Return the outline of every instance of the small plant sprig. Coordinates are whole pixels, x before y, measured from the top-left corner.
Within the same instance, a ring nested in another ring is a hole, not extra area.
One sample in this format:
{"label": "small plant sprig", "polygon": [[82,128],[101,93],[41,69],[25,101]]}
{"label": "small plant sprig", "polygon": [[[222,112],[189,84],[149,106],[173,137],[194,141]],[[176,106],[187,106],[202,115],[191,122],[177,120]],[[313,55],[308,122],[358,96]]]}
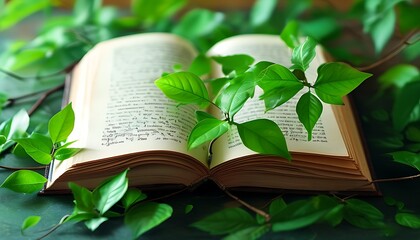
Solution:
{"label": "small plant sprig", "polygon": [[221,65],[225,77],[209,80],[215,99],[211,100],[203,81],[199,76],[209,72],[203,72],[209,62],[203,60],[203,55],[199,55],[192,64],[188,72],[177,72],[165,75],[155,81],[156,85],[160,88],[167,97],[182,104],[196,104],[201,108],[205,108],[211,105],[219,109],[224,118],[220,119],[216,116],[197,111],[197,123],[188,138],[188,148],[193,148],[205,143],[216,139],[227,132],[231,126],[235,126],[244,145],[253,151],[264,154],[276,155],[290,160],[291,156],[288,151],[285,138],[281,130],[276,123],[268,119],[258,119],[242,123],[235,122],[234,117],[243,107],[246,102],[254,96],[256,86],[262,88],[264,92],[259,98],[264,101],[266,111],[273,110],[290,100],[306,86],[307,92],[300,96],[296,106],[296,110],[299,120],[304,126],[308,133],[308,140],[312,139],[312,131],[322,113],[323,107],[321,101],[330,104],[343,104],[342,97],[348,94],[371,75],[357,70],[346,64],[334,62],[322,64],[318,69],[318,75],[313,84],[306,78],[305,73],[315,56],[316,41],[308,37],[303,43],[294,47],[291,61],[293,65],[289,68],[282,65],[264,61],[254,64],[254,59],[250,56],[243,54],[211,57]]}

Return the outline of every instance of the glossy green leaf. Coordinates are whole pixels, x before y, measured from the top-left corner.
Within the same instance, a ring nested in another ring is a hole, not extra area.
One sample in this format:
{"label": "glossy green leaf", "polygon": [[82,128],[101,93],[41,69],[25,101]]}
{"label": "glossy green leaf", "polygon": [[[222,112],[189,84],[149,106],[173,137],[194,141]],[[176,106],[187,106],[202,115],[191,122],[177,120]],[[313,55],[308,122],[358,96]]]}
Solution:
{"label": "glossy green leaf", "polygon": [[263,71],[261,73],[259,78],[258,85],[265,91],[263,92],[268,92],[272,90],[277,88],[288,87],[299,86],[303,85],[291,71],[285,67],[281,65],[277,64],[273,64],[268,67]]}
{"label": "glossy green leaf", "polygon": [[16,156],[21,158],[25,158],[29,159],[31,158],[26,152],[23,147],[20,144],[16,144],[12,151],[12,153]]}
{"label": "glossy green leaf", "polygon": [[334,16],[319,16],[321,17],[306,20],[304,21],[299,21],[299,25],[300,29],[304,34],[313,38],[318,42],[323,40],[329,37],[330,36],[335,36],[332,34],[338,33],[338,34],[342,27],[337,20],[338,19]]}
{"label": "glossy green leaf", "polygon": [[202,144],[217,138],[225,133],[229,130],[229,124],[228,122],[213,118],[207,118],[197,123],[195,127],[192,129],[191,133],[188,138],[188,148],[191,149],[201,145]]}
{"label": "glossy green leaf", "polygon": [[271,202],[269,208],[269,214],[272,216],[274,216],[280,213],[287,205],[283,198],[277,198]]}
{"label": "glossy green leaf", "polygon": [[277,0],[257,0],[252,8],[250,12],[250,22],[251,26],[256,27],[268,22],[275,10],[277,5]]}
{"label": "glossy green leaf", "polygon": [[210,74],[211,70],[211,63],[210,58],[203,54],[199,54],[193,61],[190,66],[188,70],[188,71],[193,73],[197,75],[197,76],[201,76],[205,75]]}
{"label": "glossy green leaf", "polygon": [[260,99],[264,100],[265,108],[266,111],[272,110],[285,103],[295,96],[299,91],[303,89],[304,85],[299,83],[294,86],[282,87],[276,88],[269,91],[260,96]]}
{"label": "glossy green leaf", "polygon": [[78,209],[84,211],[88,212],[92,212],[94,209],[93,197],[92,192],[88,190],[88,189],[71,182],[69,182],[68,185],[71,190],[73,197],[75,200],[75,204]]}
{"label": "glossy green leaf", "polygon": [[60,147],[54,154],[54,159],[59,160],[64,160],[69,158],[75,155],[83,149],[79,148],[72,148]]}
{"label": "glossy green leaf", "polygon": [[394,105],[392,110],[392,114],[393,124],[396,130],[402,131],[406,127],[408,123],[420,120],[420,81],[414,81],[416,82],[411,82],[405,85],[398,93],[395,99]]}
{"label": "glossy green leaf", "polygon": [[124,221],[127,226],[131,229],[135,238],[137,238],[146,232],[154,228],[159,225],[166,220],[171,216],[173,211],[172,207],[166,204],[162,204],[153,202],[147,202],[149,203],[140,204],[135,206],[129,210],[125,216]]}
{"label": "glossy green leaf", "polygon": [[41,164],[48,164],[51,162],[52,158],[51,153],[53,146],[52,142],[50,138],[44,135],[36,133],[33,133],[32,135],[27,138],[22,138],[16,139],[14,140],[20,144],[25,150],[28,155],[32,157],[35,161]]}
{"label": "glossy green leaf", "polygon": [[195,113],[197,121],[198,122],[199,122],[205,119],[217,119],[214,116],[206,112],[200,111],[196,111]]}
{"label": "glossy green leaf", "polygon": [[312,138],[312,131],[322,113],[323,107],[321,101],[314,95],[310,92],[308,90],[308,92],[302,95],[299,100],[296,106],[296,110],[299,120],[304,126],[308,133],[308,140],[309,142]]}
{"label": "glossy green leaf", "polygon": [[95,218],[92,218],[84,222],[85,225],[89,230],[94,231],[104,222],[108,220],[108,218],[104,217],[99,217]]}
{"label": "glossy green leaf", "polygon": [[177,72],[162,77],[155,81],[156,86],[161,89],[164,94],[169,98],[183,104],[196,104],[203,108],[209,106],[209,96],[206,88],[202,80],[196,75],[192,73],[186,72]]}
{"label": "glossy green leaf", "polygon": [[227,208],[212,214],[192,224],[192,226],[199,229],[203,231],[209,232],[210,234],[217,235],[225,234],[230,233],[234,233],[245,228],[257,226],[257,223],[253,217],[249,213],[244,210],[240,208]]}
{"label": "glossy green leaf", "polygon": [[147,195],[141,192],[142,191],[136,188],[129,188],[126,192],[121,200],[123,205],[126,210],[128,209],[134,204],[143,200],[147,198]]}
{"label": "glossy green leaf", "polygon": [[323,102],[333,104],[343,104],[341,98],[351,92],[365,80],[371,76],[372,74],[361,72],[353,68],[348,65],[341,63],[333,62],[321,65],[318,69],[318,76],[316,81],[314,85],[315,91],[317,95]]}
{"label": "glossy green leaf", "polygon": [[328,223],[330,226],[335,227],[337,226],[342,222],[344,217],[344,213],[343,208],[344,210],[344,206],[343,204],[339,204],[328,212],[323,216],[322,220]]}
{"label": "glossy green leaf", "polygon": [[400,151],[396,152],[388,153],[392,156],[394,161],[400,163],[407,165],[411,167],[415,168],[420,171],[420,154],[418,153],[411,152],[405,151]]}
{"label": "glossy green leaf", "polygon": [[254,151],[262,154],[275,155],[291,160],[291,156],[288,151],[286,141],[282,132],[276,123],[270,120],[266,119],[257,119],[237,125],[238,132],[242,141],[245,146]]}
{"label": "glossy green leaf", "polygon": [[45,177],[38,173],[33,171],[27,170],[18,170],[9,175],[4,181],[0,187],[9,189],[16,192],[25,193],[32,193],[40,191],[43,187],[45,183],[47,180]]}
{"label": "glossy green leaf", "polygon": [[101,6],[101,0],[77,0],[74,5],[73,13],[74,19],[75,24],[80,25],[88,24],[93,22],[93,17],[98,13]]}
{"label": "glossy green leaf", "polygon": [[28,0],[14,0],[9,2],[1,9],[0,14],[0,31],[4,30],[13,26],[20,21],[29,16],[37,12],[50,6],[51,2],[50,0],[26,1]]}
{"label": "glossy green leaf", "polygon": [[414,229],[420,229],[420,217],[417,215],[410,213],[397,213],[395,216],[395,221],[399,224],[403,226],[408,227]]}
{"label": "glossy green leaf", "polygon": [[384,220],[383,222],[384,217],[383,213],[378,209],[369,203],[368,202],[356,199],[350,199],[346,201],[344,209],[344,219],[351,224],[357,227],[365,229],[370,229],[381,228],[385,227]]}
{"label": "glossy green leaf", "polygon": [[255,82],[251,75],[246,74],[236,78],[237,82],[234,82],[221,92],[217,99],[216,99],[215,103],[223,112],[228,113],[231,119],[233,118],[236,113],[240,111],[246,102],[249,98],[253,97],[256,83]]}
{"label": "glossy green leaf", "polygon": [[230,79],[226,77],[222,77],[224,78],[220,78],[214,79],[210,81],[211,91],[213,95],[213,96],[217,96],[222,89],[228,85]]}
{"label": "glossy green leaf", "polygon": [[72,131],[74,127],[75,116],[72,107],[71,103],[64,108],[53,116],[49,121],[48,126],[49,133],[52,140],[54,144],[63,141],[65,141]]}
{"label": "glossy green leaf", "polygon": [[2,144],[6,143],[7,138],[3,135],[0,135],[0,145],[4,145]]}
{"label": "glossy green leaf", "polygon": [[156,0],[152,1],[146,0],[132,0],[131,3],[131,8],[135,16],[143,23],[148,24],[152,24],[167,17],[169,17],[174,14],[183,7],[184,7],[187,2],[186,0]]}
{"label": "glossy green leaf", "polygon": [[209,10],[203,9],[195,9],[190,11],[185,15],[181,19],[178,23],[173,29],[173,33],[177,34],[184,37],[188,39],[195,39],[213,33],[216,28],[220,26],[224,19],[224,14],[219,12],[214,12]]}
{"label": "glossy green leaf", "polygon": [[64,220],[64,224],[66,222],[78,222],[85,221],[99,217],[99,215],[97,212],[87,211],[89,212],[81,210],[76,207],[75,207],[71,215]]}
{"label": "glossy green leaf", "polygon": [[26,218],[22,224],[21,229],[22,232],[27,229],[31,227],[33,227],[37,225],[41,219],[41,217],[39,216],[30,216]]}
{"label": "glossy green leaf", "polygon": [[186,205],[184,209],[184,213],[187,214],[191,212],[193,208],[193,205],[189,204],[187,205]]}
{"label": "glossy green leaf", "polygon": [[29,117],[27,113],[24,109],[22,109],[17,112],[14,116],[0,125],[0,135],[1,135],[5,136],[7,140],[10,140],[14,138],[18,138],[22,136],[26,131],[29,126]]}
{"label": "glossy green leaf", "polygon": [[390,86],[394,86],[398,88],[402,88],[403,87],[408,83],[414,80],[419,77],[420,73],[419,69],[416,66],[408,64],[398,64],[388,69],[381,75],[380,76],[378,80],[382,88],[385,88]]}
{"label": "glossy green leaf", "polygon": [[96,188],[94,189],[93,194],[93,200],[94,204],[99,212],[103,214],[107,211],[124,196],[128,188],[128,180],[126,176],[128,170],[126,170],[121,173],[109,178],[103,182]]}
{"label": "glossy green leaf", "polygon": [[224,240],[255,240],[260,238],[265,234],[270,231],[270,227],[266,225],[262,225],[260,226],[256,226],[245,228],[230,234],[227,236],[222,239]]}
{"label": "glossy green leaf", "polygon": [[297,21],[293,20],[292,20],[288,22],[282,31],[280,35],[280,37],[289,48],[293,49],[299,46],[299,34],[298,36],[299,25]]}
{"label": "glossy green leaf", "polygon": [[292,58],[291,57],[292,64],[291,69],[299,69],[303,71],[305,71],[308,69],[309,65],[315,56],[316,54],[315,48],[317,44],[316,41],[309,37],[303,42],[303,43],[293,49]]}
{"label": "glossy green leaf", "polygon": [[234,54],[236,55],[218,56],[213,56],[212,59],[213,59],[217,62],[222,65],[222,70],[225,75],[227,75],[233,71],[235,71],[237,74],[245,72],[254,61],[254,58],[248,55],[244,54]]}

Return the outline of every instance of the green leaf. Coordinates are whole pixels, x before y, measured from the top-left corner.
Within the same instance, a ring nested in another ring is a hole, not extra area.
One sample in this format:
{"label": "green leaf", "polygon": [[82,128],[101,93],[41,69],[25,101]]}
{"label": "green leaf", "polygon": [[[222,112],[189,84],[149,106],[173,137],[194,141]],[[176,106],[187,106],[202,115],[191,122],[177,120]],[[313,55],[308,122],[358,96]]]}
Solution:
{"label": "green leaf", "polygon": [[222,89],[227,85],[228,85],[230,79],[226,77],[222,77],[224,78],[220,78],[214,79],[210,81],[211,91],[213,95],[213,96],[217,96],[221,90]]}
{"label": "green leaf", "polygon": [[14,140],[20,144],[25,150],[28,155],[32,157],[35,161],[41,164],[48,164],[51,162],[52,158],[51,153],[53,146],[51,139],[48,137],[38,133],[33,133],[30,137],[26,138],[22,138],[16,139]]}
{"label": "green leaf", "polygon": [[315,223],[319,221],[332,209],[338,204],[331,198],[323,195],[319,195],[308,200],[300,200],[293,202],[289,204],[284,208],[276,215],[272,216],[272,222],[273,224],[272,229],[274,232],[281,231],[288,231],[297,229],[305,227]]}
{"label": "green leaf", "polygon": [[406,151],[399,151],[397,152],[388,153],[393,157],[393,161],[407,165],[411,167],[415,168],[420,171],[420,154]]}
{"label": "green leaf", "polygon": [[0,31],[4,30],[13,26],[20,21],[36,12],[37,12],[50,6],[52,1],[48,0],[29,1],[25,0],[14,0],[8,2],[4,7],[2,6],[0,13]]}
{"label": "green leaf", "polygon": [[75,204],[78,209],[82,211],[91,212],[94,210],[93,196],[91,191],[88,190],[88,189],[71,182],[69,182],[68,185],[72,192],[73,196],[75,200]]}
{"label": "green leaf", "polygon": [[11,140],[14,138],[18,138],[24,135],[26,131],[29,126],[29,117],[27,113],[24,109],[22,109],[17,112],[13,117],[4,122],[0,125],[0,135],[6,136],[7,140]]}
{"label": "green leaf", "polygon": [[193,208],[193,205],[189,204],[185,206],[184,213],[187,214],[191,212]]}
{"label": "green leaf", "polygon": [[48,124],[48,128],[51,139],[54,144],[63,141],[65,141],[72,131],[74,127],[75,116],[72,107],[71,103],[64,108],[50,119]]}
{"label": "green leaf", "polygon": [[255,80],[251,74],[246,73],[232,80],[235,81],[221,92],[217,99],[216,99],[215,103],[223,112],[228,113],[231,119],[233,119],[234,115],[241,110],[244,105],[249,98],[253,97],[256,83],[255,84]]}
{"label": "green leaf", "polygon": [[322,220],[328,223],[330,226],[335,227],[341,223],[344,217],[344,210],[343,212],[344,206],[345,205],[341,204],[339,205],[338,205],[332,209],[324,215]]}
{"label": "green leaf", "polygon": [[203,219],[192,224],[192,226],[199,229],[203,231],[209,232],[210,234],[217,235],[225,234],[229,233],[233,233],[246,228],[251,227],[257,226],[257,223],[253,217],[249,213],[244,210],[240,208],[227,208],[212,214],[208,216]]}
{"label": "green leaf", "polygon": [[38,173],[33,171],[27,170],[18,170],[9,175],[4,181],[0,187],[7,188],[13,191],[21,193],[32,193],[40,191],[43,187],[45,183],[47,180],[45,177]]}
{"label": "green leaf", "polygon": [[202,80],[196,75],[192,73],[186,72],[177,72],[162,77],[155,81],[156,86],[161,89],[164,94],[169,98],[178,102],[182,104],[196,104],[203,108],[207,107],[209,104],[209,98],[207,90]]}
{"label": "green leaf", "polygon": [[419,69],[416,66],[408,64],[398,64],[388,69],[381,75],[380,76],[378,80],[382,88],[386,88],[392,86],[392,85],[400,89],[402,88],[408,83],[414,80],[419,77],[420,73]]}
{"label": "green leaf", "polygon": [[316,81],[314,85],[315,91],[317,95],[323,102],[333,104],[341,104],[343,103],[341,98],[346,95],[352,91],[365,80],[371,76],[372,74],[361,72],[353,68],[348,65],[341,63],[334,62],[332,63],[326,63],[322,65],[318,68],[318,76]]}
{"label": "green leaf", "polygon": [[280,37],[289,48],[293,49],[299,46],[299,34],[298,36],[299,25],[297,21],[293,20],[292,20],[288,22],[282,31],[280,35]]}
{"label": "green leaf", "polygon": [[408,123],[420,120],[420,94],[418,94],[420,91],[420,81],[414,81],[416,82],[411,82],[405,85],[398,93],[395,99],[394,105],[392,110],[392,114],[393,124],[396,130],[400,131],[404,129]]}
{"label": "green leaf", "polygon": [[134,0],[130,2],[132,3],[131,8],[135,16],[142,22],[147,25],[149,25],[168,17],[172,16],[174,14],[183,7],[184,7],[188,0],[157,0],[153,1],[145,0]]}
{"label": "green leaf", "polygon": [[419,5],[412,2],[412,4],[409,4],[409,2],[401,1],[403,2],[399,2],[398,7],[398,11],[399,13],[398,18],[399,30],[404,33],[406,33],[413,29],[419,29],[420,25],[419,21],[417,21],[418,17],[420,14],[420,9]]}
{"label": "green leaf", "polygon": [[2,144],[6,143],[7,139],[4,135],[0,135],[0,145],[4,145]]}
{"label": "green leaf", "polygon": [[322,113],[323,107],[321,101],[314,95],[310,92],[308,90],[308,92],[302,95],[299,100],[296,106],[296,110],[299,120],[305,127],[308,133],[308,140],[309,142],[312,138],[312,131]]}
{"label": "green leaf", "polygon": [[64,160],[69,158],[75,155],[83,149],[79,148],[72,148],[60,147],[54,154],[54,158],[57,160]]}
{"label": "green leaf", "polygon": [[224,238],[222,239],[225,240],[255,240],[260,238],[265,234],[270,231],[270,227],[266,225],[261,225],[263,226],[256,226],[245,228],[230,234]]}
{"label": "green leaf", "polygon": [[250,149],[261,154],[276,155],[290,160],[291,156],[288,151],[286,142],[283,134],[277,124],[270,120],[266,119],[258,119],[237,125],[239,135],[244,145]]}
{"label": "green leaf", "polygon": [[271,202],[271,203],[269,207],[269,214],[272,216],[274,216],[280,213],[287,205],[283,198],[278,198]]}
{"label": "green leaf", "polygon": [[365,229],[370,229],[381,228],[385,227],[385,223],[383,222],[384,216],[382,212],[372,205],[367,202],[361,200],[355,199],[350,199],[346,201],[344,209],[344,219],[351,224],[357,227]]}
{"label": "green leaf", "polygon": [[103,182],[96,188],[94,189],[93,194],[93,198],[94,204],[99,212],[103,214],[107,211],[116,203],[123,197],[128,188],[128,180],[126,176],[128,170],[121,173],[109,178]]}
{"label": "green leaf", "polygon": [[197,75],[197,76],[201,76],[205,75],[210,74],[211,70],[211,63],[210,58],[203,54],[199,54],[193,61],[190,66],[188,70],[188,71],[193,73]]}
{"label": "green leaf", "polygon": [[124,207],[127,210],[134,204],[143,200],[147,198],[147,195],[141,192],[139,189],[135,188],[129,188],[126,192],[121,200]]}
{"label": "green leaf", "polygon": [[21,232],[22,232],[27,229],[31,227],[33,227],[37,225],[41,219],[41,217],[39,216],[30,216],[26,218],[22,224],[21,228]]}
{"label": "green leaf", "polygon": [[229,130],[229,124],[228,122],[213,118],[209,118],[201,121],[196,124],[196,126],[192,129],[191,133],[188,138],[188,148],[191,149],[196,147],[204,143],[212,140],[217,138],[225,133]]}
{"label": "green leaf", "polygon": [[311,19],[304,21],[299,21],[299,25],[300,29],[304,34],[313,38],[317,41],[319,42],[330,36],[333,36],[333,34],[337,33],[337,35],[340,34],[341,27],[339,23],[337,22],[337,18],[334,16],[319,16],[321,17]]}
{"label": "green leaf", "polygon": [[299,86],[303,85],[291,71],[285,67],[281,65],[277,64],[273,64],[268,67],[263,71],[261,72],[260,76],[260,80],[258,81],[258,85],[265,91],[263,92],[268,92],[272,90],[277,88],[288,87]]}
{"label": "green leaf", "polygon": [[84,222],[85,225],[89,230],[94,231],[104,222],[108,220],[108,218],[104,217],[99,217],[95,218],[92,218]]}
{"label": "green leaf", "polygon": [[292,98],[304,87],[303,84],[299,84],[292,86],[276,88],[269,91],[260,96],[260,99],[264,100],[265,107],[265,111],[268,111],[274,109],[290,100]]}
{"label": "green leaf", "polygon": [[257,27],[264,24],[268,22],[275,10],[277,5],[277,0],[257,0],[254,4],[250,12],[250,23],[252,27]]}
{"label": "green leaf", "polygon": [[309,37],[302,43],[302,44],[294,48],[293,51],[291,60],[293,65],[292,64],[291,69],[298,69],[304,71],[308,69],[309,65],[315,56],[316,55],[315,48],[317,44],[316,41]]}
{"label": "green leaf", "polygon": [[124,221],[127,226],[132,230],[135,239],[140,236],[144,233],[159,225],[166,220],[171,216],[173,211],[172,207],[166,204],[155,203],[153,202],[150,202],[138,205],[137,205],[130,209],[125,216]]}
{"label": "green leaf", "polygon": [[198,122],[199,122],[206,119],[217,119],[214,116],[206,112],[200,111],[196,111],[195,113],[197,121]]}
{"label": "green leaf", "polygon": [[190,11],[185,15],[181,19],[175,27],[174,27],[172,32],[188,39],[196,39],[206,35],[212,34],[216,28],[220,26],[224,19],[224,14],[219,12],[214,12],[204,9],[195,9]]}
{"label": "green leaf", "polygon": [[395,216],[395,221],[402,226],[408,227],[414,229],[420,229],[420,217],[417,215],[416,215],[409,213],[397,213]]}
{"label": "green leaf", "polygon": [[74,19],[75,24],[80,26],[94,22],[93,21],[93,19],[99,11],[101,6],[101,0],[77,0],[74,5],[73,13]]}
{"label": "green leaf", "polygon": [[213,59],[217,62],[222,65],[222,70],[225,75],[227,75],[235,70],[236,74],[245,72],[254,61],[254,58],[248,55],[244,54],[234,54],[236,55],[218,56],[213,56],[212,59]]}

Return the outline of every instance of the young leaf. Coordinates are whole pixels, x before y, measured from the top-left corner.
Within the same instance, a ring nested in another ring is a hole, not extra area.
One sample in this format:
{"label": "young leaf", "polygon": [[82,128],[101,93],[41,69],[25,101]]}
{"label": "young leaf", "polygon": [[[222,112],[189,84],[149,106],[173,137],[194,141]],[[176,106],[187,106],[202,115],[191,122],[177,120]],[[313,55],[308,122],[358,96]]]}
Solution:
{"label": "young leaf", "polygon": [[367,202],[361,200],[355,199],[350,199],[346,201],[344,209],[344,219],[351,224],[357,227],[365,229],[370,229],[381,228],[385,227],[385,223],[383,222],[384,216],[382,212],[378,209],[372,205]]}
{"label": "young leaf", "polygon": [[263,89],[265,93],[277,88],[290,87],[303,86],[303,85],[290,70],[283,66],[278,64],[272,64],[263,71],[261,73],[259,78],[258,85]]}
{"label": "young leaf", "polygon": [[171,216],[173,211],[172,207],[166,204],[155,203],[153,202],[147,202],[149,203],[140,204],[135,206],[128,211],[125,216],[124,221],[127,226],[133,231],[134,238],[137,238],[146,232],[157,226],[166,220]]}
{"label": "young leaf", "polygon": [[75,155],[83,149],[79,148],[70,148],[60,147],[54,154],[54,158],[57,160],[64,160],[69,158]]}
{"label": "young leaf", "polygon": [[261,154],[276,155],[290,160],[291,156],[288,151],[285,139],[283,134],[277,124],[270,120],[266,119],[257,119],[237,125],[239,135],[244,145],[250,149]]}
{"label": "young leaf", "polygon": [[230,75],[228,74],[234,71],[238,74],[245,72],[254,61],[254,58],[248,55],[244,54],[235,54],[237,55],[219,56],[213,56],[212,59],[213,59],[217,62],[222,65],[222,70],[225,75]]}
{"label": "young leaf", "polygon": [[416,215],[409,213],[397,213],[395,216],[395,221],[399,224],[403,226],[408,227],[414,229],[420,229],[420,217]]}
{"label": "young leaf", "polygon": [[7,138],[3,135],[0,135],[0,145],[2,145],[6,142]]}
{"label": "young leaf", "polygon": [[33,171],[27,170],[18,170],[9,175],[4,181],[0,187],[7,188],[13,191],[21,193],[33,193],[41,190],[47,180],[45,177],[38,173]]}
{"label": "young leaf", "polygon": [[30,216],[26,218],[22,224],[21,228],[21,232],[22,232],[27,229],[29,228],[37,225],[41,219],[41,217],[39,216]]}
{"label": "young leaf", "polygon": [[200,111],[196,111],[195,113],[197,121],[198,122],[199,122],[206,119],[217,119],[214,116],[206,112]]}
{"label": "young leaf", "polygon": [[406,151],[397,151],[399,152],[395,152],[389,153],[393,158],[394,161],[400,163],[413,167],[420,171],[420,154]]}
{"label": "young leaf", "polygon": [[102,183],[98,187],[94,189],[93,194],[93,198],[94,204],[99,212],[103,214],[107,211],[116,203],[122,198],[127,190],[128,186],[128,180],[126,176],[128,170],[121,173],[109,178]]}
{"label": "young leaf", "polygon": [[293,49],[299,46],[298,26],[299,26],[297,21],[293,20],[292,20],[288,22],[282,31],[280,35],[280,37],[286,44],[289,48]]}
{"label": "young leaf", "polygon": [[216,28],[220,26],[224,19],[224,14],[219,12],[214,12],[204,9],[195,9],[190,11],[185,15],[181,19],[175,27],[174,27],[172,32],[184,37],[188,39],[196,39],[203,36],[213,33]]}
{"label": "young leaf", "polygon": [[72,192],[73,196],[75,200],[75,204],[78,209],[82,211],[91,212],[94,210],[93,196],[91,191],[83,187],[69,181],[68,185]]}
{"label": "young leaf", "polygon": [[269,21],[269,20],[277,6],[277,0],[257,0],[252,8],[250,12],[250,20],[251,26],[256,27],[257,27]]}
{"label": "young leaf", "polygon": [[92,218],[84,222],[85,225],[89,230],[94,231],[104,222],[108,220],[108,218],[104,217],[99,217],[95,218]]}
{"label": "young leaf", "polygon": [[225,240],[255,240],[260,238],[266,233],[270,231],[270,227],[266,225],[262,225],[260,226],[256,226],[245,228],[243,229],[230,234],[224,238],[222,239]]}
{"label": "young leaf", "polygon": [[326,63],[322,65],[318,68],[318,76],[316,81],[314,85],[315,91],[317,95],[323,102],[333,104],[343,104],[341,98],[346,95],[352,91],[366,79],[370,77],[372,74],[361,72],[347,65],[342,63],[333,62],[331,63]]}
{"label": "young leaf", "polygon": [[308,91],[308,92],[302,95],[298,102],[296,106],[296,110],[299,120],[305,127],[308,133],[308,140],[309,142],[312,138],[312,131],[314,127],[321,115],[323,108],[322,104],[317,97],[312,94],[312,93]]}
{"label": "young leaf", "polygon": [[408,83],[414,80],[419,77],[420,73],[419,69],[416,66],[408,64],[399,64],[395,66],[386,70],[383,74],[379,76],[378,81],[379,82],[381,87],[384,88],[392,86],[394,86],[400,89],[406,85]]}
{"label": "young leaf", "polygon": [[28,155],[32,157],[35,161],[41,164],[48,164],[52,161],[51,153],[53,146],[53,144],[50,138],[41,134],[35,133],[33,133],[30,137],[26,138],[15,139],[15,141],[19,143],[25,150]]}
{"label": "young leaf", "polygon": [[197,76],[201,76],[209,74],[211,71],[211,63],[210,58],[209,58],[203,54],[199,54],[193,61],[190,66],[188,70],[188,71],[193,73],[197,75]]}
{"label": "young leaf", "polygon": [[281,87],[273,89],[272,90],[267,92],[260,96],[260,100],[264,100],[265,107],[265,111],[268,111],[276,108],[281,105],[285,103],[292,98],[304,87],[303,84],[298,84],[294,86],[282,87]]}
{"label": "young leaf", "polygon": [[283,198],[278,198],[271,202],[271,203],[269,207],[269,213],[271,216],[275,216],[276,215],[284,209],[287,205]]}
{"label": "young leaf", "polygon": [[191,212],[193,208],[193,205],[189,204],[185,206],[184,213],[187,214]]}
{"label": "young leaf", "polygon": [[16,0],[12,1],[9,1],[5,6],[1,6],[0,17],[0,31],[1,31],[13,26],[20,21],[34,13],[46,8],[51,5],[51,1],[49,0],[28,1],[22,0]]}
{"label": "young leaf", "polygon": [[196,104],[203,108],[207,107],[209,104],[209,98],[207,90],[202,80],[196,75],[192,73],[186,72],[177,72],[162,77],[155,81],[156,86],[161,89],[164,94],[169,98],[183,104]]}
{"label": "young leaf", "polygon": [[134,204],[143,200],[147,198],[147,195],[141,192],[139,189],[135,188],[129,188],[121,200],[124,207],[127,210]]}
{"label": "young leaf", "polygon": [[343,213],[344,205],[342,204],[340,204],[338,205],[325,214],[322,220],[326,222],[333,227],[334,227],[340,224],[342,221],[344,217]]}
{"label": "young leaf", "polygon": [[75,116],[72,107],[71,103],[64,108],[59,112],[53,116],[50,120],[48,124],[48,128],[51,139],[54,144],[63,141],[65,141],[72,131],[74,127]]}
{"label": "young leaf", "polygon": [[291,60],[293,65],[292,64],[291,69],[298,69],[303,71],[303,72],[307,70],[309,66],[309,65],[315,56],[316,55],[315,48],[317,44],[316,41],[309,37],[301,44],[293,49],[292,58]]}
{"label": "young leaf", "polygon": [[229,123],[228,122],[213,118],[209,118],[201,121],[197,123],[197,125],[192,129],[191,133],[188,138],[188,148],[191,149],[196,147],[204,143],[212,140],[215,139],[228,131],[229,127]]}
{"label": "young leaf", "polygon": [[22,110],[18,111],[14,116],[1,124],[0,125],[0,135],[2,135],[6,138],[6,142],[1,145],[0,146],[0,153],[12,146],[15,142],[11,139],[23,137],[22,136],[25,134],[27,129],[29,126],[29,117],[26,111],[22,109]]}
{"label": "young leaf", "polygon": [[222,88],[226,86],[228,83],[230,79],[226,77],[222,77],[224,78],[220,78],[214,79],[210,81],[211,91],[215,97],[216,96],[217,96]]}
{"label": "young leaf", "polygon": [[212,214],[199,221],[192,224],[192,226],[199,229],[203,231],[209,232],[210,234],[217,235],[225,234],[230,233],[234,233],[240,230],[251,227],[258,226],[255,220],[249,213],[244,210],[240,208],[227,208]]}
{"label": "young leaf", "polygon": [[157,0],[153,1],[145,0],[134,0],[130,2],[132,3],[131,8],[134,14],[138,20],[147,25],[155,23],[160,20],[169,17],[174,14],[184,6],[188,2],[185,0]]}
{"label": "young leaf", "polygon": [[416,82],[411,82],[405,85],[398,93],[396,97],[392,111],[393,124],[396,129],[400,131],[404,129],[408,123],[415,121],[420,119],[420,94],[418,94],[420,91],[420,81],[414,81]]}

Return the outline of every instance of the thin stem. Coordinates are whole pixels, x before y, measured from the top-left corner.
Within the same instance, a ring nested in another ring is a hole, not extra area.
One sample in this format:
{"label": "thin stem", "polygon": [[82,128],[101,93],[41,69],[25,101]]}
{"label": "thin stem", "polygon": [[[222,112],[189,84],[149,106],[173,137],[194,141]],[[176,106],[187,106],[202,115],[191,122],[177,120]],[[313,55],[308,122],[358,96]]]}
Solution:
{"label": "thin stem", "polygon": [[52,227],[47,233],[36,239],[39,240],[40,240],[46,237],[56,230],[59,227],[63,224],[64,224],[65,220],[70,216],[68,215],[66,215],[62,218],[61,218],[60,222]]}
{"label": "thin stem", "polygon": [[420,174],[416,174],[416,175],[407,176],[403,177],[392,178],[380,179],[373,180],[372,183],[389,182],[395,181],[410,180],[414,180],[412,179],[419,178],[420,176]]}
{"label": "thin stem", "polygon": [[40,94],[46,91],[44,90],[40,91],[34,92],[27,94],[23,95],[13,98],[9,98],[4,105],[3,108],[9,107],[13,106],[16,102],[23,99],[32,97]]}
{"label": "thin stem", "polygon": [[266,222],[269,222],[271,218],[271,216],[267,213],[266,212],[251,205],[240,199],[234,195],[229,192],[228,190],[224,189],[223,190],[227,195],[235,200],[241,204],[246,207],[250,210],[264,217]]}
{"label": "thin stem", "polygon": [[182,188],[182,189],[175,192],[170,193],[166,195],[158,197],[141,202],[141,203],[146,202],[150,202],[159,200],[171,197],[183,192],[187,190],[188,189],[190,188],[186,187],[184,188]]}
{"label": "thin stem", "polygon": [[40,97],[34,104],[30,109],[28,112],[29,117],[30,116],[38,109],[48,96],[64,88],[64,84],[62,84],[49,90],[43,93]]}
{"label": "thin stem", "polygon": [[0,165],[0,168],[10,170],[41,170],[46,168],[46,166],[42,166],[30,167],[15,167]]}
{"label": "thin stem", "polygon": [[10,77],[14,78],[18,80],[36,79],[39,79],[52,77],[57,76],[64,73],[67,69],[67,68],[60,70],[56,72],[42,76],[21,76],[17,74],[4,70],[5,69],[0,69],[0,72],[5,74],[9,76]]}
{"label": "thin stem", "polygon": [[412,44],[414,43],[408,43],[408,40],[413,36],[419,32],[418,30],[414,30],[410,32],[397,44],[398,45],[386,55],[377,61],[369,65],[365,66],[357,67],[358,70],[363,71],[369,70],[378,66],[384,63],[394,57],[399,53],[408,45]]}

